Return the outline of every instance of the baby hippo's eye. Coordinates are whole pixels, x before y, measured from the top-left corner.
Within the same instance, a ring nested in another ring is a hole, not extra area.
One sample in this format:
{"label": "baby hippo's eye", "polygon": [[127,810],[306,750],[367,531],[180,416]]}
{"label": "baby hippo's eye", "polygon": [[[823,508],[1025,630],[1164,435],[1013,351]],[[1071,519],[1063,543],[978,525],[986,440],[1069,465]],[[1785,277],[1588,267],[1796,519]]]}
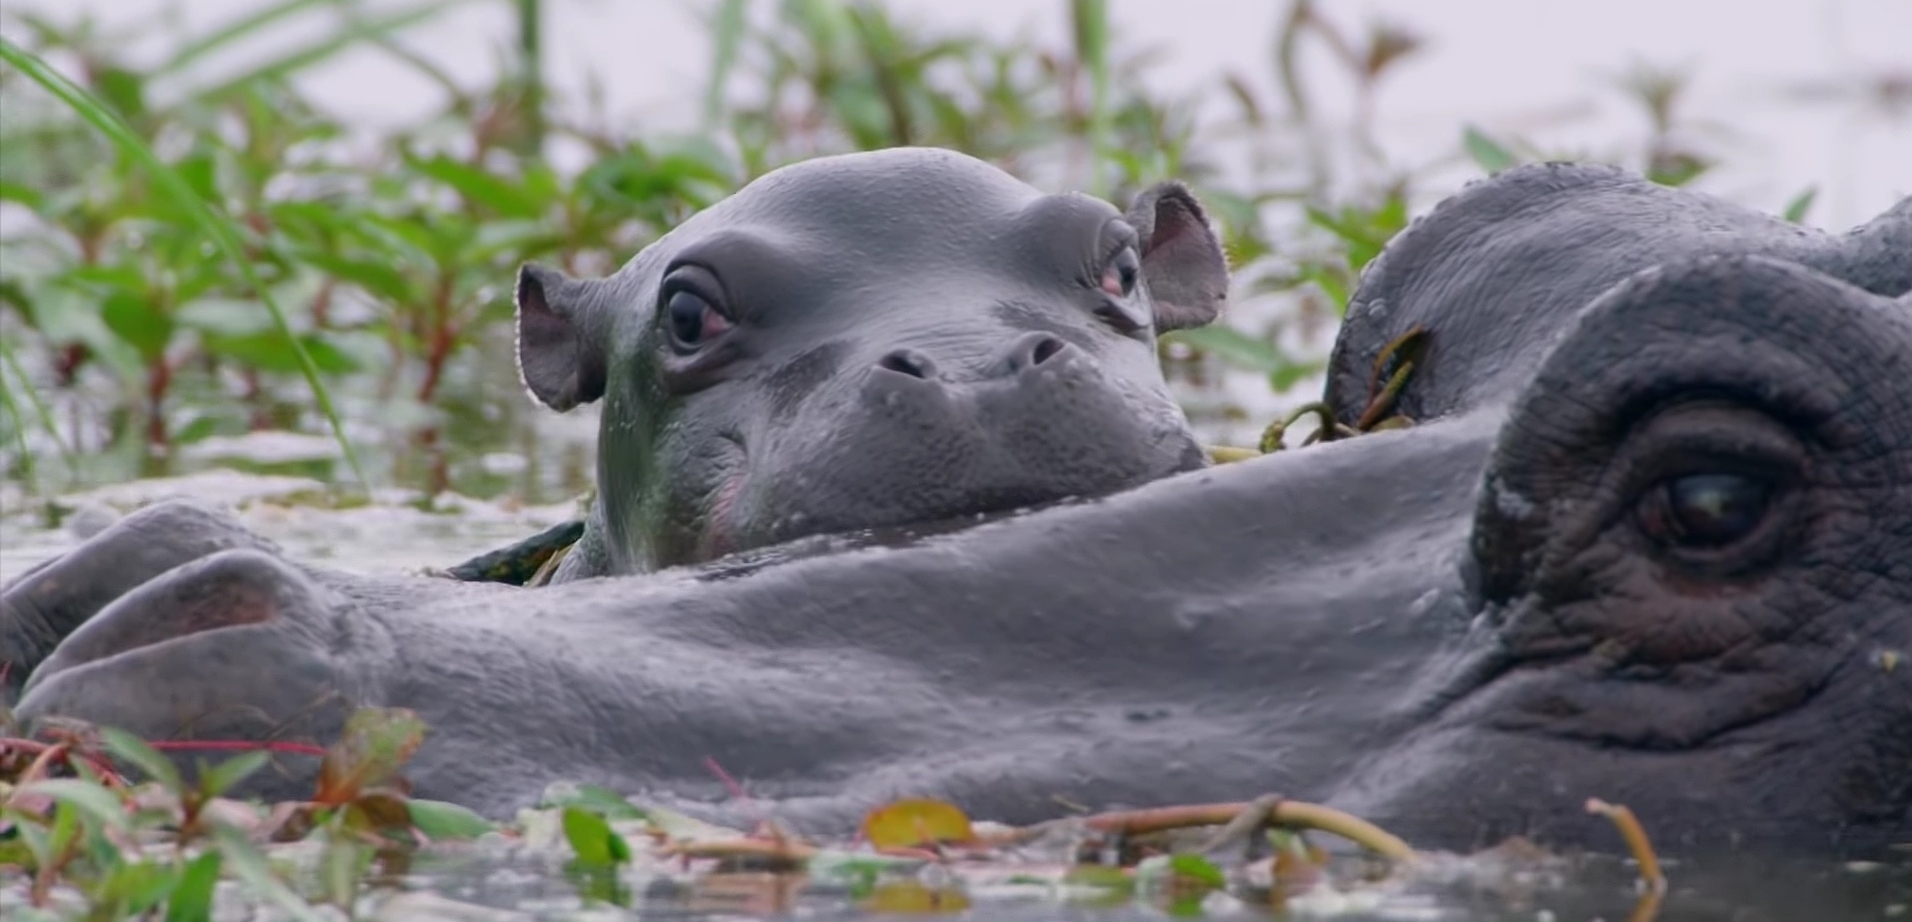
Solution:
{"label": "baby hippo's eye", "polygon": [[1699,473],[1670,478],[1654,486],[1642,500],[1639,510],[1640,528],[1650,537],[1670,547],[1701,549],[1724,547],[1750,536],[1765,519],[1772,500],[1772,485],[1764,479],[1739,474]]}
{"label": "baby hippo's eye", "polygon": [[1127,297],[1133,293],[1139,271],[1139,260],[1133,247],[1128,246],[1119,251],[1109,262],[1102,275],[1100,286],[1103,291],[1114,297]]}
{"label": "baby hippo's eye", "polygon": [[689,348],[698,346],[705,340],[721,333],[730,328],[730,322],[703,297],[691,290],[679,290],[670,295],[666,307],[671,334],[675,342],[681,347]]}

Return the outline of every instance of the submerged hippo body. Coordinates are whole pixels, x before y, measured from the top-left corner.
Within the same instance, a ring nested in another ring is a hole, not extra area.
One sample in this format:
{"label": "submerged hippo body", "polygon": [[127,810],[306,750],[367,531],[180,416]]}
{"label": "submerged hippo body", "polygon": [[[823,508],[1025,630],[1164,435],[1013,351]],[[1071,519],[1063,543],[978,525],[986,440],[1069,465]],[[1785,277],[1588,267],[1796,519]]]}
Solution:
{"label": "submerged hippo body", "polygon": [[[1912,202],[1845,237],[1821,234],[1604,169],[1536,165],[1473,186],[1403,232],[1366,279],[1337,351],[1329,395],[1346,416],[1369,397],[1367,358],[1412,325],[1431,330],[1435,373],[1411,379],[1400,401],[1420,425],[1158,480],[1127,491],[916,541],[718,571],[690,569],[536,591],[306,570],[256,548],[223,551],[146,583],[94,616],[39,668],[19,709],[29,719],[64,713],[158,737],[333,733],[346,704],[411,706],[433,727],[411,771],[419,793],[506,813],[561,776],[722,811],[708,756],[805,829],[845,828],[872,803],[904,794],[949,797],[978,815],[1019,822],[1058,815],[1064,802],[1139,805],[1243,799],[1271,791],[1355,809],[1423,847],[1468,847],[1523,833],[1557,845],[1609,839],[1580,809],[1590,795],[1629,804],[1673,852],[1740,846],[1876,854],[1912,830],[1912,492]],[[233,525],[184,507],[159,507],[119,527],[204,534],[203,547],[250,540]],[[111,531],[71,557],[113,552]],[[1468,342],[1512,332],[1487,351]]]}

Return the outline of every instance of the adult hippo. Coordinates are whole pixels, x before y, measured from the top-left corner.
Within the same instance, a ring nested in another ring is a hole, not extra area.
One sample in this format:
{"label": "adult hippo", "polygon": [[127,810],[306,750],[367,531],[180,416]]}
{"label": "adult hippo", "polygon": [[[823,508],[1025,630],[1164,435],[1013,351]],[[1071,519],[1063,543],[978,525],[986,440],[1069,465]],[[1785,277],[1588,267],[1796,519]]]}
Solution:
{"label": "adult hippo", "polygon": [[[1561,845],[1611,835],[1579,811],[1588,795],[1627,802],[1674,852],[1738,846],[1867,855],[1912,837],[1912,439],[1912,259],[1912,200],[1848,236],[1821,234],[1605,168],[1544,164],[1473,185],[1404,232],[1365,277],[1334,357],[1328,398],[1349,418],[1368,400],[1369,357],[1414,325],[1432,330],[1432,356],[1399,400],[1420,425],[1162,479],[1134,489],[893,546],[525,590],[308,570],[257,550],[227,550],[159,576],[93,615],[36,673],[18,710],[30,720],[65,713],[156,737],[334,733],[346,704],[412,706],[433,728],[411,771],[419,793],[504,813],[562,776],[721,812],[724,790],[703,766],[711,756],[792,820],[842,829],[867,805],[905,793],[947,796],[980,815],[1020,822],[1062,813],[1062,802],[1160,804],[1286,793],[1355,809],[1422,846],[1465,848],[1520,833]],[[171,507],[144,515],[237,535],[238,528]],[[69,558],[83,562],[113,546],[104,535]],[[296,784],[313,766],[287,764]]]}

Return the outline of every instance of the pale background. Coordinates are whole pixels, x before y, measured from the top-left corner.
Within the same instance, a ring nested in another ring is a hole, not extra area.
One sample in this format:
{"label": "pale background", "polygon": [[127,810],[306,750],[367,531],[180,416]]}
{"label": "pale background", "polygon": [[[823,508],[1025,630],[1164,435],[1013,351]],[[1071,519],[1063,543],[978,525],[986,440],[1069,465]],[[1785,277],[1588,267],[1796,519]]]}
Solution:
{"label": "pale background", "polygon": [[[1912,0],[1329,0],[1320,6],[1329,17],[1353,27],[1377,18],[1406,25],[1430,40],[1427,49],[1399,67],[1378,97],[1378,128],[1383,147],[1409,168],[1454,155],[1463,122],[1564,146],[1614,147],[1646,133],[1641,113],[1602,81],[1635,59],[1696,72],[1687,112],[1710,128],[1703,140],[1724,165],[1698,186],[1774,212],[1809,184],[1821,188],[1810,223],[1848,227],[1912,192]],[[687,127],[696,113],[708,55],[694,0],[545,0],[547,74],[554,89],[578,99],[592,74],[600,81],[610,113],[634,132]],[[1237,71],[1272,93],[1271,50],[1275,27],[1287,4],[1277,0],[1113,0],[1116,35],[1130,47],[1155,44],[1166,52],[1152,79],[1165,89],[1183,89]],[[438,92],[415,73],[371,50],[342,57],[310,72],[303,81],[319,102],[367,126],[398,123],[430,112]],[[404,41],[462,79],[480,82],[503,60],[514,32],[508,3],[463,9],[404,35]],[[1059,40],[1068,33],[1067,4],[1061,0],[892,0],[888,5],[906,19],[960,25],[1003,36],[1029,30]],[[5,6],[67,18],[84,11],[108,25],[146,23],[168,9],[190,30],[257,6],[256,0],[4,0]],[[139,32],[135,54],[156,53],[167,41],[164,29]],[[1896,106],[1857,91],[1862,80],[1876,87],[1882,78],[1893,81]],[[1315,82],[1332,86],[1336,72],[1318,55],[1303,62]],[[1815,86],[1833,93],[1809,101],[1792,94]],[[230,57],[208,65],[219,70],[243,65]]]}

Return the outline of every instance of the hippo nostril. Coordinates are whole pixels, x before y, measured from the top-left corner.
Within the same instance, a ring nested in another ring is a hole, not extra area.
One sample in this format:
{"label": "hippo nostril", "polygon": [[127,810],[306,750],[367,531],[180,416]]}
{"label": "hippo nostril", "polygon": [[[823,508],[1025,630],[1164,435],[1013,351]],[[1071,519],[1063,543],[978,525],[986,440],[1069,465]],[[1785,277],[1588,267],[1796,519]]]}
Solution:
{"label": "hippo nostril", "polygon": [[1018,374],[1048,363],[1068,351],[1069,345],[1064,339],[1046,333],[1029,332],[1016,339],[988,368],[984,375],[992,377]]}
{"label": "hippo nostril", "polygon": [[898,349],[886,355],[877,363],[879,367],[895,372],[928,381],[935,373],[934,363],[926,356],[913,350],[905,349]]}

